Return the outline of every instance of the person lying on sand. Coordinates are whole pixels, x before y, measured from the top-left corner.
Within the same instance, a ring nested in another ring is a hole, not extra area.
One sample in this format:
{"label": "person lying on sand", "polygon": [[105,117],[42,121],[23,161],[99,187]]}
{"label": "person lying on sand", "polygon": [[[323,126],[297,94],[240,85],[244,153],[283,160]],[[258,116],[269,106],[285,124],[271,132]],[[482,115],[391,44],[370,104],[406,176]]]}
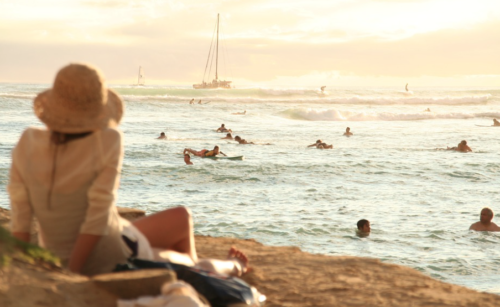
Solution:
{"label": "person lying on sand", "polygon": [[232,115],[245,115],[246,113],[246,109],[244,112],[240,112],[232,113]]}
{"label": "person lying on sand", "polygon": [[500,123],[497,119],[493,119],[493,126],[500,126]]}
{"label": "person lying on sand", "polygon": [[320,140],[317,140],[316,143],[306,146],[309,147],[316,147],[318,149],[332,149],[333,147],[333,145],[329,145],[325,143]]}
{"label": "person lying on sand", "polygon": [[225,126],[225,124],[221,124],[221,128],[220,126],[216,131],[217,132],[227,132],[232,133],[232,130],[231,129],[227,129]]}
{"label": "person lying on sand", "polygon": [[496,232],[500,231],[500,227],[493,223],[492,220],[494,216],[493,210],[487,207],[486,207],[481,210],[480,215],[480,221],[472,224],[469,229],[469,230],[480,231],[491,231]]}
{"label": "person lying on sand", "polygon": [[244,139],[243,139],[239,136],[237,136],[233,139],[236,141],[240,144],[256,144],[253,142],[249,142]]}
{"label": "person lying on sand", "polygon": [[354,133],[350,132],[350,128],[348,127],[347,126],[346,131],[343,135],[349,137],[353,135],[353,134]]}
{"label": "person lying on sand", "polygon": [[161,132],[160,136],[157,138],[155,139],[167,139],[167,138],[164,132]]}
{"label": "person lying on sand", "polygon": [[463,140],[456,146],[458,147],[447,147],[447,150],[453,150],[461,152],[472,152],[471,148],[468,146],[466,141],[464,140]]}
{"label": "person lying on sand", "polygon": [[186,153],[185,155],[184,153],[184,161],[186,164],[187,165],[193,165],[193,164],[190,160],[190,155]]}
{"label": "person lying on sand", "polygon": [[368,237],[371,231],[370,223],[369,221],[365,219],[362,219],[357,222],[357,229],[356,234],[361,237]]}
{"label": "person lying on sand", "polygon": [[199,151],[194,150],[189,148],[185,148],[183,152],[183,154],[190,153],[196,156],[203,157],[212,157],[218,155],[219,153],[225,156],[227,155],[225,154],[221,151],[220,150],[218,146],[215,146],[213,150],[210,151],[206,149],[203,149]]}
{"label": "person lying on sand", "polygon": [[226,137],[220,138],[223,139],[228,139],[233,140],[232,134],[231,133],[227,133]]}

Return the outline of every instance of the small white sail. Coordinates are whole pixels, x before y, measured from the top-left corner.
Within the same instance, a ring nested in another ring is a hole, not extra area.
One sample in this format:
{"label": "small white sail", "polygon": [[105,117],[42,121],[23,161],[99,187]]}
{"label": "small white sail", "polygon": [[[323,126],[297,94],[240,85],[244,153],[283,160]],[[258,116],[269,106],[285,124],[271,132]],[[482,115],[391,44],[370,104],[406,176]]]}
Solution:
{"label": "small white sail", "polygon": [[144,71],[141,65],[139,68],[138,76],[138,80],[137,85],[145,85],[145,78]]}

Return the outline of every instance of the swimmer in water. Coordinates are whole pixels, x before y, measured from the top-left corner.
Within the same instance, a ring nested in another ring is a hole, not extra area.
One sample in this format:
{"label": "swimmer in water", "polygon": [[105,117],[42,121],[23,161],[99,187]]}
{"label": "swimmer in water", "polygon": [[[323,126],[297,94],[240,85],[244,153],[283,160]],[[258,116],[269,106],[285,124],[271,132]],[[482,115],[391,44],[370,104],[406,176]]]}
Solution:
{"label": "swimmer in water", "polygon": [[320,90],[321,88],[321,92],[325,92],[324,91],[326,87],[327,86],[321,86]]}
{"label": "swimmer in water", "polygon": [[161,132],[160,136],[157,138],[155,139],[167,139],[167,138],[164,132]]}
{"label": "swimmer in water", "polygon": [[231,133],[227,133],[226,137],[220,138],[223,139],[228,139],[233,140],[232,134]]}
{"label": "swimmer in water", "polygon": [[365,219],[362,219],[357,222],[357,229],[356,234],[361,237],[368,237],[371,231],[370,223],[369,221]]}
{"label": "swimmer in water", "polygon": [[309,147],[315,147],[319,149],[332,149],[333,147],[333,145],[329,145],[325,143],[320,140],[317,140],[316,143],[306,146]]}
{"label": "swimmer in water", "polygon": [[189,103],[190,105],[193,104],[194,104],[194,97]]}
{"label": "swimmer in water", "polygon": [[343,135],[349,137],[353,135],[352,131],[351,133],[350,131],[350,127],[348,127],[347,126],[346,131]]}
{"label": "swimmer in water", "polygon": [[200,100],[199,99],[198,104],[202,104],[202,101]]}
{"label": "swimmer in water", "polygon": [[186,153],[184,155],[184,161],[186,164],[187,165],[193,165],[193,164],[190,160],[190,155]]}
{"label": "swimmer in water", "polygon": [[424,112],[431,112],[430,108],[426,108],[428,109],[424,110]]}
{"label": "swimmer in water", "polygon": [[221,124],[221,128],[220,126],[216,131],[217,132],[225,132],[232,133],[232,130],[231,129],[227,129],[225,126],[225,124]]}
{"label": "swimmer in water", "polygon": [[194,150],[189,148],[185,148],[183,152],[184,155],[188,153],[190,153],[196,156],[203,157],[212,157],[218,155],[219,153],[225,156],[227,155],[225,154],[221,151],[220,150],[218,146],[215,146],[213,150],[210,151],[206,149],[203,149],[199,151]]}
{"label": "swimmer in water", "polygon": [[447,147],[447,150],[452,150],[466,153],[467,152],[472,152],[472,149],[467,145],[467,141],[463,140],[456,146],[458,147]]}
{"label": "swimmer in water", "polygon": [[246,140],[241,138],[240,136],[237,136],[233,139],[236,141],[240,144],[256,144],[252,142],[247,142]]}
{"label": "swimmer in water", "polygon": [[493,210],[487,207],[486,207],[481,210],[480,215],[480,221],[472,224],[469,229],[469,230],[480,231],[489,231],[496,232],[500,231],[500,227],[493,223],[492,220],[494,216]]}
{"label": "swimmer in water", "polygon": [[493,126],[500,126],[500,123],[497,119],[493,119]]}

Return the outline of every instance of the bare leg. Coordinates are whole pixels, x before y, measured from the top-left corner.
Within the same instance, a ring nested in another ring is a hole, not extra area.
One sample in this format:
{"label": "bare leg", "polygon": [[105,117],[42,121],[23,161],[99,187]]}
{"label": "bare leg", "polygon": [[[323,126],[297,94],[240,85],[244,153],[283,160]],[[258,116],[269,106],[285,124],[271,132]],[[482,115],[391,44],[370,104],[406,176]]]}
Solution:
{"label": "bare leg", "polygon": [[195,245],[193,223],[190,210],[184,207],[177,207],[160,212],[140,219],[133,222],[134,226],[138,228],[146,237],[150,243],[152,247],[167,250],[171,250],[188,255],[195,264],[198,260]]}

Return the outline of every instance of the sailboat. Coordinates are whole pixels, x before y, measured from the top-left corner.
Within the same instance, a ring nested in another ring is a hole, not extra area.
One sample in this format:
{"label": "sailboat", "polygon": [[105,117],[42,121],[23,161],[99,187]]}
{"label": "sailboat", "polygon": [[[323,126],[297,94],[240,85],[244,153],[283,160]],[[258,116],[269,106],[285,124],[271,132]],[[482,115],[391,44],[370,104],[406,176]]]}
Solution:
{"label": "sailboat", "polygon": [[144,72],[142,66],[140,66],[139,69],[138,76],[138,80],[136,85],[139,86],[144,86],[145,84],[145,79]]}
{"label": "sailboat", "polygon": [[[219,80],[218,75],[218,62],[219,40],[219,13],[217,16],[217,37],[215,51],[215,78],[210,82],[205,82],[205,76],[207,67],[210,60],[210,56],[212,51],[212,44],[211,44],[207,60],[206,66],[202,83],[198,84],[193,84],[193,89],[216,89],[214,88],[230,89],[232,81]],[[212,41],[213,43],[213,38]]]}

